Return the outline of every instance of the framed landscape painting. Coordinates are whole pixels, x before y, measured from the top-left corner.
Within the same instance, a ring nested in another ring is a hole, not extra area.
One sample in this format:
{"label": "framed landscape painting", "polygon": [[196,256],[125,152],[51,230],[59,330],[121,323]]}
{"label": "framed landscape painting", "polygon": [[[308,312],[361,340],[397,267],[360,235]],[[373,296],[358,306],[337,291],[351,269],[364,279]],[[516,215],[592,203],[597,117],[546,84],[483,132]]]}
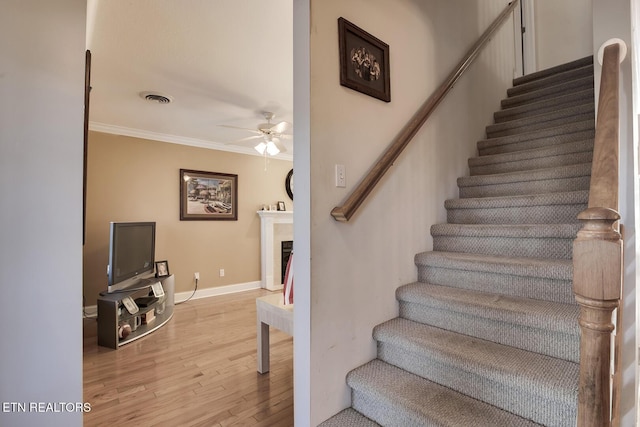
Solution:
{"label": "framed landscape painting", "polygon": [[238,220],[238,176],[232,174],[180,169],[180,220]]}

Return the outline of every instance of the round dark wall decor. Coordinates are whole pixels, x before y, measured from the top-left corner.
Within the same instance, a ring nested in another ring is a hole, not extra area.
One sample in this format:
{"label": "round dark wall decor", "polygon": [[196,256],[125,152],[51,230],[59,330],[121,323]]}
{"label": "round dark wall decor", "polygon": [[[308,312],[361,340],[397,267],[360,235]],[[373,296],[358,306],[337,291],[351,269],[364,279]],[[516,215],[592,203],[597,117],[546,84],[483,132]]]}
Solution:
{"label": "round dark wall decor", "polygon": [[288,173],[286,177],[285,184],[285,188],[288,195],[291,200],[293,200],[293,169],[291,169]]}

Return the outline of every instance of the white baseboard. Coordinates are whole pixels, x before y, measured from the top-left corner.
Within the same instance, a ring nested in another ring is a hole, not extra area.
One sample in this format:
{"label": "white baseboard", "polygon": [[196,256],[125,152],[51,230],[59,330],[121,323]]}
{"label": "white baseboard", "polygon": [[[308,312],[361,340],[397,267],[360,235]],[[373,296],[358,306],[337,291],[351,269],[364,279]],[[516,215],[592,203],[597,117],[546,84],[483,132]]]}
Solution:
{"label": "white baseboard", "polygon": [[83,307],[82,317],[85,318],[97,318],[97,305],[93,305],[91,306],[87,306]]}
{"label": "white baseboard", "polygon": [[199,289],[194,294],[193,291],[181,292],[175,294],[175,303],[179,303],[188,299],[192,295],[191,299],[197,299],[210,297],[227,294],[240,292],[257,289],[261,287],[261,281],[256,281],[252,282],[209,288]]}
{"label": "white baseboard", "polygon": [[[191,297],[191,299],[199,299],[228,294],[241,292],[258,289],[261,287],[261,281],[253,281],[255,282],[250,282],[224,286],[210,288],[198,289],[193,295],[193,291],[180,292],[175,294],[175,303],[180,303],[185,301]],[[97,305],[83,307],[82,318],[97,318]]]}

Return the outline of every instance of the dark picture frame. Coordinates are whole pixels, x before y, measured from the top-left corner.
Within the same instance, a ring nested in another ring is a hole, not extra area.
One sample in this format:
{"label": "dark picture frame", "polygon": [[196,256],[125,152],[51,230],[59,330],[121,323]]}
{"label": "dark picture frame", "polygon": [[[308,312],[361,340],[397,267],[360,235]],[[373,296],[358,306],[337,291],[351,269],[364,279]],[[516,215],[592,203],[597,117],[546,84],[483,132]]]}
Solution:
{"label": "dark picture frame", "polygon": [[285,189],[289,198],[293,201],[293,169],[291,169],[288,173],[285,180]]}
{"label": "dark picture frame", "polygon": [[238,220],[238,175],[214,172],[180,169],[180,220]]}
{"label": "dark picture frame", "polygon": [[278,201],[277,204],[277,211],[286,211],[285,202],[283,201]]}
{"label": "dark picture frame", "polygon": [[391,101],[390,88],[390,76],[389,45],[348,21],[342,17],[338,18],[339,38],[340,70],[340,84],[360,92],[387,102]]}
{"label": "dark picture frame", "polygon": [[170,275],[169,270],[168,261],[164,260],[165,261],[159,261],[155,262],[156,278],[168,277]]}
{"label": "dark picture frame", "polygon": [[90,94],[91,90],[91,50],[85,50],[85,72],[84,95],[83,138],[83,222],[82,243],[85,244],[86,238],[86,222],[87,200],[87,177],[88,155],[88,143],[89,121]]}

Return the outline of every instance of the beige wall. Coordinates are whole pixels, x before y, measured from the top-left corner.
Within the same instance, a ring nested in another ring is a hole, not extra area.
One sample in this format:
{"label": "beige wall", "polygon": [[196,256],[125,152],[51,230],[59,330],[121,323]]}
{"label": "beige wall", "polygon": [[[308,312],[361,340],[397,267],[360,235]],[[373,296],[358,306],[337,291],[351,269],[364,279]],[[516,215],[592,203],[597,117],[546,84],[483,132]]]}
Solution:
{"label": "beige wall", "polygon": [[[429,226],[445,220],[444,199],[457,197],[456,178],[467,173],[467,158],[476,155],[475,142],[484,137],[484,127],[492,122],[492,115],[505,95],[514,73],[513,22],[507,22],[490,46],[456,86],[349,223],[337,223],[328,213],[343,200],[396,134],[506,5],[508,1],[424,0],[355,0],[349,1],[325,0],[311,3],[310,54],[310,149],[307,160],[310,173],[310,277],[305,278],[296,258],[296,310],[310,311],[310,367],[308,396],[302,390],[306,379],[301,372],[295,402],[311,403],[310,420],[295,419],[305,425],[314,425],[349,405],[349,392],[344,379],[348,371],[375,357],[375,344],[371,337],[372,327],[398,315],[395,294],[396,287],[416,280],[415,254],[432,248]],[[390,45],[391,71],[391,103],[386,103],[339,85],[337,18],[342,16]],[[347,189],[335,188],[334,181],[334,164],[346,165]],[[306,344],[296,336],[297,356],[304,357]],[[305,150],[296,146],[296,169],[304,160]],[[296,118],[296,128],[301,131],[302,121]],[[309,295],[298,287],[310,286]],[[297,172],[296,185],[302,182]]]}
{"label": "beige wall", "polygon": [[[157,221],[156,260],[168,260],[170,272],[176,275],[176,292],[188,292],[194,288],[194,272],[200,272],[199,289],[260,281],[260,221],[256,212],[262,204],[274,204],[279,200],[285,201],[288,210],[293,210],[293,203],[287,196],[284,185],[285,178],[292,165],[290,161],[270,159],[266,171],[263,157],[239,154],[95,132],[91,132],[89,142],[86,246],[84,250],[84,294],[88,305],[94,305],[98,293],[106,288],[106,266],[108,259],[109,221]],[[238,175],[238,221],[179,221],[179,172],[181,168]],[[219,277],[219,269],[225,269],[225,277]]]}
{"label": "beige wall", "polygon": [[536,51],[537,69],[544,69],[593,54],[593,22],[592,0],[565,0],[561,1],[549,0],[538,0],[534,2],[536,35]]}

